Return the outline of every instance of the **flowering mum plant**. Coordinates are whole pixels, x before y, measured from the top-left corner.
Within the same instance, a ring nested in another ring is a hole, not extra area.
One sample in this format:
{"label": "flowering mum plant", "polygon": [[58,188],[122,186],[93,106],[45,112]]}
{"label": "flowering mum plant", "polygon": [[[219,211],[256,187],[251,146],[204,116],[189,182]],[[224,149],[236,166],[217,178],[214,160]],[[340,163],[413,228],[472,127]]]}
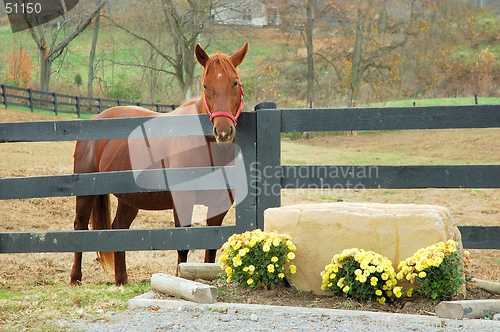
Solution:
{"label": "flowering mum plant", "polygon": [[[418,250],[414,255],[399,263],[398,267],[399,271],[396,277],[400,280],[404,278],[413,284],[417,284],[415,288],[410,289],[407,293],[409,297],[413,294],[420,294],[433,299],[447,299],[452,296],[460,294],[460,286],[466,283],[466,281],[471,281],[472,277],[467,274],[464,276],[465,270],[463,269],[462,256],[458,250],[458,243],[452,240],[445,242],[441,242]],[[465,260],[469,262],[468,252],[464,252]]]}
{"label": "flowering mum plant", "polygon": [[365,251],[361,249],[353,248],[344,250],[343,252],[334,256],[331,263],[325,267],[325,271],[321,272],[322,280],[321,290],[331,290],[337,295],[341,295],[345,297],[354,297],[363,300],[376,300],[383,304],[387,298],[394,296],[398,297],[402,296],[401,287],[393,287],[397,285],[396,275],[392,263],[388,258],[371,251]]}
{"label": "flowering mum plant", "polygon": [[296,273],[296,265],[289,265],[288,272],[285,268],[285,264],[294,259],[296,247],[293,243],[291,236],[280,234],[276,232],[262,232],[259,228],[251,232],[246,232],[242,234],[233,234],[222,247],[222,254],[219,260],[222,269],[226,271],[228,283],[234,282],[252,289],[257,288],[269,288],[274,286],[285,277],[285,273],[289,272],[292,274]]}

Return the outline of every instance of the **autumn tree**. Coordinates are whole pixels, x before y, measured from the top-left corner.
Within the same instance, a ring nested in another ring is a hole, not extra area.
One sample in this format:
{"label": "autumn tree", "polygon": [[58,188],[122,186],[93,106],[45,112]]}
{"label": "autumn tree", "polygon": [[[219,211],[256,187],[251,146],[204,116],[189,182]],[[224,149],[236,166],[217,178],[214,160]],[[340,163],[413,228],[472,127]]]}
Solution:
{"label": "autumn tree", "polygon": [[25,52],[21,46],[13,46],[6,58],[8,72],[8,76],[9,84],[13,84],[13,85],[26,88],[31,86],[33,75],[34,70],[36,66],[29,55]]}
{"label": "autumn tree", "polygon": [[350,41],[344,49],[334,51],[332,55],[333,61],[338,63],[340,59],[345,58],[349,59],[348,80],[349,89],[348,94],[351,105],[360,98],[361,84],[366,81],[375,91],[382,86],[391,87],[401,79],[397,72],[398,68],[397,64],[402,61],[399,50],[414,36],[420,31],[420,8],[417,4],[418,0],[356,0],[343,3],[342,11],[344,24],[340,32],[343,36],[349,36]]}

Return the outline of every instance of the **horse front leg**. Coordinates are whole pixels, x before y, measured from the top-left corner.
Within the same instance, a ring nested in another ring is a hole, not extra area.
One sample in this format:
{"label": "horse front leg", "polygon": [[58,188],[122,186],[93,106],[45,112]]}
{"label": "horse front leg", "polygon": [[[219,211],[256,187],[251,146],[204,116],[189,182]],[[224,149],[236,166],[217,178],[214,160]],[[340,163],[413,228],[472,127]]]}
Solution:
{"label": "horse front leg", "polygon": [[[174,217],[175,227],[191,227],[192,216],[194,205],[195,199],[195,195],[191,192],[185,191],[180,192],[172,192],[172,196],[174,204],[173,211]],[[178,258],[176,270],[176,277],[178,274],[178,264],[182,263],[187,262],[187,258],[189,250],[177,250],[178,254]]]}
{"label": "horse front leg", "polygon": [[[224,218],[227,213],[227,211],[224,212],[215,216],[210,217],[211,215],[211,211],[210,206],[207,213],[207,226],[221,226],[222,223]],[[217,253],[217,249],[206,249],[205,251],[205,255],[204,262],[207,263],[215,263],[216,255]]]}
{"label": "horse front leg", "polygon": [[[95,203],[97,196],[76,196],[76,215],[74,221],[74,230],[88,230],[88,226],[91,213]],[[74,252],[74,263],[70,275],[70,285],[80,285],[82,281],[82,252]]]}

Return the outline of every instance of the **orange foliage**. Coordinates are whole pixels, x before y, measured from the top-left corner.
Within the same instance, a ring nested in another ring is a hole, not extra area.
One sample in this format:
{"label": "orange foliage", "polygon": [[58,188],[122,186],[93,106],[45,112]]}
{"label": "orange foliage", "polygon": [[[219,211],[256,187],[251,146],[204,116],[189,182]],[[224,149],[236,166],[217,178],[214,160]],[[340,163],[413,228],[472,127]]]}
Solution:
{"label": "orange foliage", "polygon": [[33,78],[36,65],[32,60],[30,56],[20,47],[14,46],[10,51],[7,56],[8,78],[11,84],[20,87],[27,88],[31,87],[31,83]]}

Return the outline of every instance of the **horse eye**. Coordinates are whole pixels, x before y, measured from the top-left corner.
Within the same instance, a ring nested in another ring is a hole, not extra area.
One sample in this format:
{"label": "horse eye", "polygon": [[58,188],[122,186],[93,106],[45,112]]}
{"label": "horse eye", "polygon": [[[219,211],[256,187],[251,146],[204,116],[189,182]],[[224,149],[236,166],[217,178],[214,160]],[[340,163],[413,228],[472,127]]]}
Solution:
{"label": "horse eye", "polygon": [[235,83],[234,81],[233,87],[236,87],[238,84],[237,80]]}

